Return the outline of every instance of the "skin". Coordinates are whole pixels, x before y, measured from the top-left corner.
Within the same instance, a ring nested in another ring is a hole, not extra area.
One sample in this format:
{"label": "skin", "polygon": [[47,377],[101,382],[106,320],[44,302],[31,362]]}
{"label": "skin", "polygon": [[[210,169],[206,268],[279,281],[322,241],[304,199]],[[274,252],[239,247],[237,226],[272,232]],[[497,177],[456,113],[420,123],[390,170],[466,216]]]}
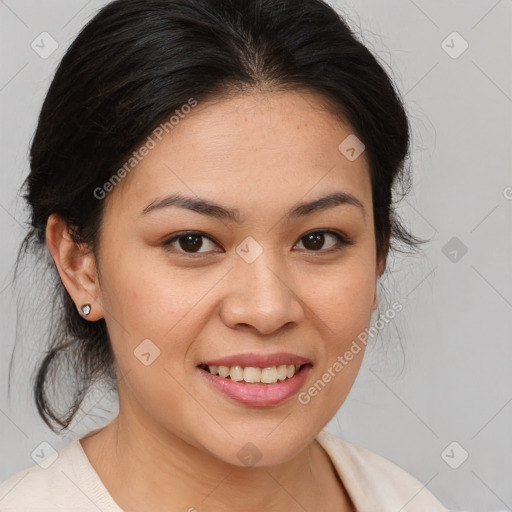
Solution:
{"label": "skin", "polygon": [[[371,322],[371,313],[378,306],[377,282],[385,267],[385,260],[376,261],[371,185],[366,152],[351,162],[337,148],[353,130],[329,111],[323,98],[313,91],[261,91],[198,104],[107,196],[101,228],[98,259],[71,241],[65,223],[55,214],[48,219],[47,243],[63,282],[78,308],[88,302],[93,308],[87,320],[105,318],[115,355],[119,395],[119,415],[106,427],[81,440],[84,451],[115,501],[126,511],[212,510],[277,511],[352,510],[353,506],[326,453],[314,439],[340,408],[353,385],[363,358],[364,348],[305,406],[295,396],[280,405],[256,408],[235,403],[212,387],[199,373],[198,364],[206,360],[247,352],[265,353],[290,352],[307,357],[314,363],[301,392],[316,382]],[[241,224],[172,206],[140,215],[147,204],[174,192],[205,198],[240,211]],[[299,202],[310,201],[340,190],[356,196],[366,210],[345,203],[292,221],[285,220],[285,213]],[[315,248],[303,236],[316,229],[334,229],[355,241],[336,252],[325,252],[339,244],[329,233]],[[175,240],[167,249],[161,244],[184,230],[201,231],[213,239],[202,238],[203,246],[187,251],[187,244]],[[133,353],[143,339],[149,339],[160,349],[160,355],[147,367]],[[235,250],[250,235],[264,250],[256,260],[248,264]],[[250,441],[258,448],[261,458],[253,467],[246,467],[236,454]]]}

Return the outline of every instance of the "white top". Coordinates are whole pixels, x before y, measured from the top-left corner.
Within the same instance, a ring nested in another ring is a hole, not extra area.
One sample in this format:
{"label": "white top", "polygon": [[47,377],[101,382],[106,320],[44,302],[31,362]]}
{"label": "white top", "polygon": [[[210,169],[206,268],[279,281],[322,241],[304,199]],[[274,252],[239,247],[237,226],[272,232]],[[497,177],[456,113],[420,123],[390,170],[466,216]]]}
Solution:
{"label": "white top", "polygon": [[[110,495],[86,455],[79,440],[75,440],[59,451],[56,460],[44,470],[45,463],[37,464],[16,473],[0,484],[0,512],[123,512]],[[446,508],[414,477],[389,460],[367,449],[336,437],[322,430],[316,438],[329,456],[358,512],[449,512]]]}

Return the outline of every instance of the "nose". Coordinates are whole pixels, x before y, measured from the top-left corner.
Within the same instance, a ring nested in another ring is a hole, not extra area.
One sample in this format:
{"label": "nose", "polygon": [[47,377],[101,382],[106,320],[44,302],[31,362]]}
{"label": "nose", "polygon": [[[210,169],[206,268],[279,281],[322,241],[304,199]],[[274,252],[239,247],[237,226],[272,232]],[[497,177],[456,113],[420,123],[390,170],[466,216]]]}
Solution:
{"label": "nose", "polygon": [[264,251],[254,262],[248,263],[242,259],[236,261],[235,266],[229,274],[229,288],[220,306],[220,315],[224,323],[232,329],[248,329],[253,330],[262,335],[274,334],[280,330],[299,324],[304,317],[304,309],[302,303],[295,290],[293,275],[290,271],[285,271],[284,264],[279,263],[268,251]]}

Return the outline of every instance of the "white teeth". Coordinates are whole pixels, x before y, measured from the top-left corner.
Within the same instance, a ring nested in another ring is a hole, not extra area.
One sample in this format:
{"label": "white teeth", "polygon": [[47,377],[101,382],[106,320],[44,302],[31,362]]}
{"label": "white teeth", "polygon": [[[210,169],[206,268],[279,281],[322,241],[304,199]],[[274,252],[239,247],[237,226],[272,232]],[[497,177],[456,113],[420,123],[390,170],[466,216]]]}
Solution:
{"label": "white teeth", "polygon": [[261,382],[261,380],[262,372],[260,368],[252,367],[246,367],[243,371],[243,380],[246,382],[250,383],[254,383]]}
{"label": "white teeth", "polygon": [[[223,377],[224,378],[229,376],[230,372],[230,368],[225,366],[219,366],[218,369],[219,376]],[[210,367],[210,372],[214,374],[215,375],[214,371],[212,369],[216,367]]]}
{"label": "white teeth", "polygon": [[235,381],[239,381],[243,380],[244,376],[244,369],[240,366],[231,366],[229,370],[229,374],[231,379]]}
{"label": "white teeth", "polygon": [[287,366],[285,365],[281,365],[277,367],[277,376],[278,380],[282,381],[286,379],[287,377]]}
{"label": "white teeth", "polygon": [[252,367],[230,366],[232,367],[212,365],[207,367],[210,373],[225,378],[229,377],[235,381],[244,381],[248,383],[262,383],[273,384],[278,381],[283,381],[287,378],[292,378],[298,371],[301,365],[283,365],[262,368]]}
{"label": "white teeth", "polygon": [[266,383],[276,383],[277,381],[277,369],[274,365],[274,367],[264,368],[261,372],[261,382]]}

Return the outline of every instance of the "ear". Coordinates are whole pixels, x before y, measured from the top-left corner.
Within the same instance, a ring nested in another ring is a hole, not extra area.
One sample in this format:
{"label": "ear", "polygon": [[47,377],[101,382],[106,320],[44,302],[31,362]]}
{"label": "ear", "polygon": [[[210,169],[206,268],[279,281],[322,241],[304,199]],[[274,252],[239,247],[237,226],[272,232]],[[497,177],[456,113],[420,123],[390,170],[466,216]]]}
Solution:
{"label": "ear", "polygon": [[95,259],[92,251],[88,252],[86,247],[73,241],[66,223],[58,214],[52,214],[48,219],[46,229],[46,242],[50,253],[54,261],[62,281],[75,304],[80,315],[84,316],[81,311],[81,305],[90,304],[91,310],[86,319],[93,321],[103,318],[103,308],[100,300],[100,290]]}
{"label": "ear", "polygon": [[385,270],[386,266],[386,256],[382,256],[377,265],[376,270],[376,282],[373,302],[372,305],[372,311],[376,309],[378,307],[379,301],[378,293],[377,289],[378,285],[378,280]]}

